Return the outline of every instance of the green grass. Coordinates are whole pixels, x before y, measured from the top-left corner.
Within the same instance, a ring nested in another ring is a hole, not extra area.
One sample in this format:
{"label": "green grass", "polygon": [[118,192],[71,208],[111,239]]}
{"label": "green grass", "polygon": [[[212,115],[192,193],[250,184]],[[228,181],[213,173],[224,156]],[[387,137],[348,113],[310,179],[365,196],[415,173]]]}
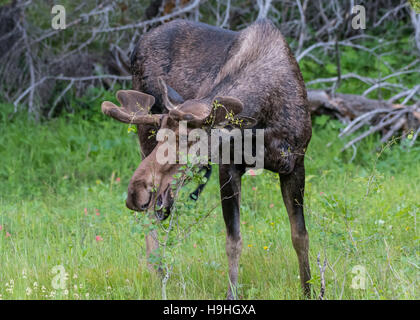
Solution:
{"label": "green grass", "polygon": [[[0,246],[0,294],[2,299],[161,299],[160,279],[146,268],[144,236],[134,230],[132,213],[123,205],[129,178],[139,162],[139,149],[135,135],[127,133],[127,126],[101,116],[64,116],[38,126],[21,116],[9,121],[6,115],[11,106],[1,104],[0,121]],[[419,234],[417,227],[420,199],[420,148],[418,143],[409,151],[406,139],[386,150],[375,164],[377,156],[374,150],[379,140],[376,135],[359,145],[356,158],[349,164],[352,152],[339,153],[345,142],[335,138],[341,126],[336,120],[315,120],[313,136],[306,158],[307,179],[305,201],[307,226],[310,238],[310,259],[315,293],[319,292],[320,274],[317,263],[317,255],[329,259],[326,274],[326,299],[419,299]],[[282,200],[277,176],[269,171],[260,176],[243,178],[242,222],[243,248],[239,271],[240,297],[244,299],[301,299],[297,259],[291,243],[289,223]],[[207,218],[194,228],[190,236],[173,249],[174,269],[167,288],[169,299],[224,299],[227,287],[227,260],[224,248],[225,230],[220,205]],[[202,213],[219,203],[218,180],[216,171],[198,202],[183,201],[183,206]],[[61,264],[68,274],[67,291],[52,289],[53,267]],[[352,289],[352,268],[358,265],[366,267],[367,277],[365,290]],[[181,221],[188,222],[188,216],[181,213]],[[104,240],[95,241],[98,235]]]}

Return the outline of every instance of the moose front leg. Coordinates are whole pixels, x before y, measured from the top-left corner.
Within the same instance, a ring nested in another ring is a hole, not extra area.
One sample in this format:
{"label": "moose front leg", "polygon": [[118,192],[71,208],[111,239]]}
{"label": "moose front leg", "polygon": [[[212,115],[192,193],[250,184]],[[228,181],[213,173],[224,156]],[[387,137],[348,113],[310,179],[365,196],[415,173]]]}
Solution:
{"label": "moose front leg", "polygon": [[229,271],[229,286],[227,295],[227,299],[230,300],[237,299],[237,291],[238,269],[242,246],[242,240],[240,232],[240,209],[241,177],[244,171],[238,168],[234,165],[220,165],[219,173],[220,189],[223,214],[226,227],[226,251],[228,259]]}
{"label": "moose front leg", "polygon": [[147,265],[150,271],[157,270],[159,274],[161,271],[160,266],[156,266],[156,263],[151,262],[151,255],[155,255],[159,254],[159,244],[156,230],[151,231],[145,235],[146,245],[146,253]]}
{"label": "moose front leg", "polygon": [[292,242],[298,257],[301,283],[305,297],[310,298],[310,285],[308,282],[311,277],[308,255],[309,245],[309,240],[307,231],[305,225],[303,209],[303,201],[305,178],[305,172],[303,160],[297,161],[293,170],[290,174],[284,175],[280,174],[281,188],[283,198],[289,218],[291,229]]}

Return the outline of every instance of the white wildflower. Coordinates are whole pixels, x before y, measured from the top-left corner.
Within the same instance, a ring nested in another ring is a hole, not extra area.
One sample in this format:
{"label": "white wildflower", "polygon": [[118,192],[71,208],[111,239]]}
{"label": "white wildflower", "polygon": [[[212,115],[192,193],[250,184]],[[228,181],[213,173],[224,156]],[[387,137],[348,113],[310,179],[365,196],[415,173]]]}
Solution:
{"label": "white wildflower", "polygon": [[376,221],[375,220],[375,224],[380,225],[382,225],[386,222],[384,220],[380,219]]}

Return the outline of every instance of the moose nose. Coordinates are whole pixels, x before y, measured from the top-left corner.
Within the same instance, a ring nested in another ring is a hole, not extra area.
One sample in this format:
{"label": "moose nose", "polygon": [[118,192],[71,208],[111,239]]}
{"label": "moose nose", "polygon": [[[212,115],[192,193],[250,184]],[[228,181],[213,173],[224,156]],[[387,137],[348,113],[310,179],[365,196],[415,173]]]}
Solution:
{"label": "moose nose", "polygon": [[148,209],[149,205],[148,203],[143,205],[142,205],[139,207],[140,211],[144,211]]}
{"label": "moose nose", "polygon": [[128,196],[126,200],[126,207],[131,210],[135,211],[139,211],[136,206],[132,203],[130,197]]}
{"label": "moose nose", "polygon": [[141,211],[136,207],[135,202],[135,196],[134,192],[129,192],[127,196],[126,203],[127,208],[134,211]]}
{"label": "moose nose", "polygon": [[146,211],[149,207],[152,196],[152,194],[149,195],[149,199],[147,203],[141,204],[140,205],[137,199],[137,195],[135,191],[129,191],[127,197],[126,201],[126,205],[130,210],[137,211]]}

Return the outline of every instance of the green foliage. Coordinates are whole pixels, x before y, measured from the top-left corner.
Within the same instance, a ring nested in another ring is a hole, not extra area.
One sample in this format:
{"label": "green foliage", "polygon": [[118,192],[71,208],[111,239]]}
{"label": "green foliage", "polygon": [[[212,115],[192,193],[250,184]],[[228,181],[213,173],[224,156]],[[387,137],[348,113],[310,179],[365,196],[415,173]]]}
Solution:
{"label": "green foliage", "polygon": [[[343,46],[339,45],[340,55],[340,59],[341,75],[352,73],[365,77],[376,79],[380,79],[391,75],[403,67],[413,62],[416,58],[414,45],[410,35],[401,34],[401,30],[396,30],[389,24],[386,39],[379,40],[368,38],[354,43],[360,47]],[[322,48],[313,51],[323,62],[322,66],[307,56],[300,62],[300,66],[305,82],[321,78],[329,78],[337,76],[337,68],[334,51],[330,50],[327,54],[323,54]],[[355,78],[342,79],[337,91],[342,93],[361,94],[372,85]],[[412,72],[388,78],[386,81],[392,84],[399,85],[403,85],[409,88],[418,84],[418,72]],[[382,88],[369,93],[368,97],[374,99],[388,99],[397,93],[399,89]],[[308,85],[309,88],[317,89],[331,86],[334,82]],[[402,102],[402,98],[396,102]],[[394,50],[398,47],[398,52]]]}
{"label": "green foliage", "polygon": [[418,0],[409,0],[409,2],[411,6],[414,10],[416,13],[420,13],[420,1]]}
{"label": "green foliage", "polygon": [[[110,121],[100,111],[99,100],[91,104],[96,106],[96,113],[92,116],[93,111],[81,112],[77,115],[71,114],[50,121],[44,124],[36,124],[23,115],[16,116],[10,122],[7,115],[12,111],[12,107],[8,105],[1,105],[0,122],[0,157],[2,161],[0,168],[0,179],[4,182],[0,188],[2,196],[17,199],[41,197],[46,191],[71,192],[90,181],[105,181],[109,178],[110,173],[114,172],[123,179],[130,179],[129,172],[134,169],[139,161],[139,149],[136,145],[138,137],[127,134],[127,127],[122,125],[115,121]],[[5,187],[10,185],[14,188]],[[122,175],[126,172],[127,176]]]}

